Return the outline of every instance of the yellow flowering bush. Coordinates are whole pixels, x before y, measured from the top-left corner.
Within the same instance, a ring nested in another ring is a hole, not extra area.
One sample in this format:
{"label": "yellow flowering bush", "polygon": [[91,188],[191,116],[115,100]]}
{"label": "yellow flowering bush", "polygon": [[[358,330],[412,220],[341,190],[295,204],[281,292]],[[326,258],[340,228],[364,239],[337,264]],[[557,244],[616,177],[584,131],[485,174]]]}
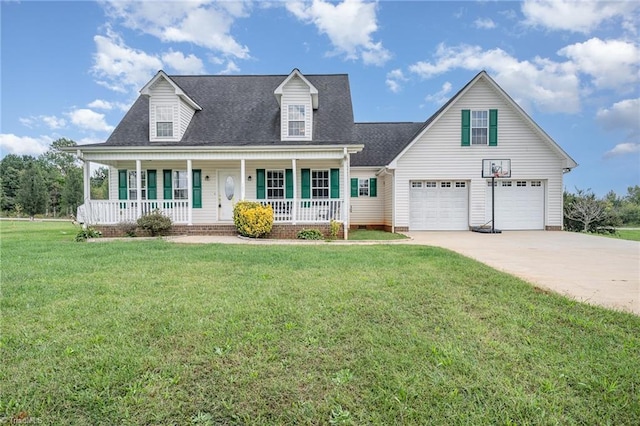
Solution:
{"label": "yellow flowering bush", "polygon": [[239,233],[244,236],[255,238],[261,237],[271,232],[274,220],[274,213],[271,205],[263,205],[259,202],[241,201],[234,206],[234,223]]}

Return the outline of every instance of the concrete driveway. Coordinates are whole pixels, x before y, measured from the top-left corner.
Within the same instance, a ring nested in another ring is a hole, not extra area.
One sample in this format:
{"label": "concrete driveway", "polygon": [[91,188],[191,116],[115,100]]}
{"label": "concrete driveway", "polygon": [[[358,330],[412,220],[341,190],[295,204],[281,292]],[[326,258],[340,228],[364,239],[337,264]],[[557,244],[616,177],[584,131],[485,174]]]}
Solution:
{"label": "concrete driveway", "polygon": [[584,302],[634,313],[640,315],[640,242],[629,241],[568,232],[540,231],[505,231],[500,234],[483,234],[472,232],[408,232],[414,243],[436,246],[446,248],[477,260],[490,266],[522,278],[542,288],[548,289]]}

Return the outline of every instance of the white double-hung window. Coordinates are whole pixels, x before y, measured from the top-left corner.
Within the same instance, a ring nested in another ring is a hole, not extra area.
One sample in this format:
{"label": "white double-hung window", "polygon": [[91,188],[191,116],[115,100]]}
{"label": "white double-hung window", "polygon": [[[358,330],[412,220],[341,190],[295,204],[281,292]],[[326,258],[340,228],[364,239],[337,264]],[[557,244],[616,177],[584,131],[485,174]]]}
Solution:
{"label": "white double-hung window", "polygon": [[305,105],[288,105],[288,136],[305,136]]}
{"label": "white double-hung window", "polygon": [[312,170],[311,175],[311,183],[312,199],[328,199],[329,197],[330,189],[329,170]]}
{"label": "white double-hung window", "polygon": [[173,121],[173,106],[156,106],[156,137],[161,138],[171,138],[174,136]]}
{"label": "white double-hung window", "polygon": [[285,199],[285,174],[283,170],[266,170],[266,191],[267,199]]}
{"label": "white double-hung window", "polygon": [[484,110],[480,111],[471,111],[471,145],[488,145],[488,140],[489,126],[488,111]]}
{"label": "white double-hung window", "polygon": [[172,182],[173,182],[173,198],[176,200],[184,200],[188,199],[187,174],[187,172],[183,170],[174,170]]}
{"label": "white double-hung window", "polygon": [[[137,200],[137,174],[135,170],[128,170],[128,184],[129,200]],[[142,169],[141,174],[141,200],[147,200],[147,180],[146,171]]]}

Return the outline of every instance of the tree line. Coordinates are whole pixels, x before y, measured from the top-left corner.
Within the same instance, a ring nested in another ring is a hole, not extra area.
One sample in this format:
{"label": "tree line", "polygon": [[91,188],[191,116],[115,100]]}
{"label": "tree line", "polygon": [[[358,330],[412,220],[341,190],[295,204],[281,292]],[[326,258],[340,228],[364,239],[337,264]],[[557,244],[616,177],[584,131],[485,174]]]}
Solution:
{"label": "tree line", "polygon": [[[74,155],[63,152],[62,148],[78,145],[73,141],[65,138],[61,138],[53,142],[45,153],[37,157],[26,155],[9,154],[0,161],[0,207],[3,216],[30,216],[43,215],[49,217],[73,217],[76,213],[77,207],[83,203],[84,194],[83,185],[83,168]],[[93,172],[91,179],[91,199],[108,199],[108,168],[99,168]]]}

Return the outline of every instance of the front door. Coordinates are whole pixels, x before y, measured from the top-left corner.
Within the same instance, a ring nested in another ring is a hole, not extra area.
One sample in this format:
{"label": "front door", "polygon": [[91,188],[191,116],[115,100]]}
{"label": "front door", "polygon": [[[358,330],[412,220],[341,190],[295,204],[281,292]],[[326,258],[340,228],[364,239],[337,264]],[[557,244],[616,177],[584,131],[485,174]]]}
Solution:
{"label": "front door", "polygon": [[219,206],[218,217],[220,221],[233,221],[233,210],[234,204],[238,201],[240,194],[240,185],[239,172],[231,170],[220,170],[218,173],[218,204]]}

